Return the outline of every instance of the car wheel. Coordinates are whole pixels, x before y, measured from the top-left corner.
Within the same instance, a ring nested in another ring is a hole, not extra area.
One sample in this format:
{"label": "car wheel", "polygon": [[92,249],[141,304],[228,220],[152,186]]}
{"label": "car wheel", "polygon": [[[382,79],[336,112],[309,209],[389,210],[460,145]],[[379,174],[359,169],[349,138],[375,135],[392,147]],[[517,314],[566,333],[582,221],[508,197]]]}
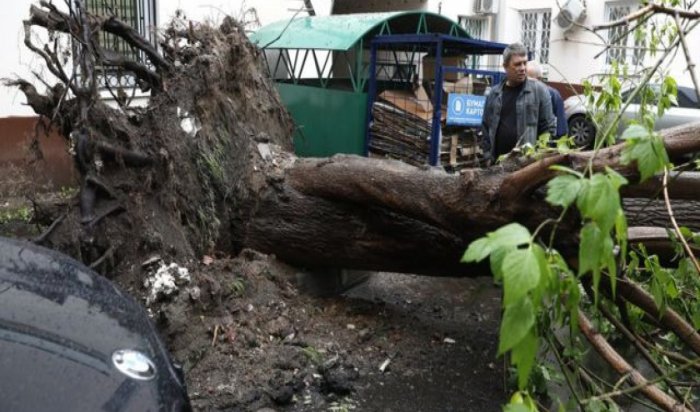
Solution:
{"label": "car wheel", "polygon": [[568,123],[569,129],[569,136],[573,137],[575,145],[579,147],[591,147],[594,143],[596,132],[595,126],[592,121],[583,115],[576,115],[569,119]]}

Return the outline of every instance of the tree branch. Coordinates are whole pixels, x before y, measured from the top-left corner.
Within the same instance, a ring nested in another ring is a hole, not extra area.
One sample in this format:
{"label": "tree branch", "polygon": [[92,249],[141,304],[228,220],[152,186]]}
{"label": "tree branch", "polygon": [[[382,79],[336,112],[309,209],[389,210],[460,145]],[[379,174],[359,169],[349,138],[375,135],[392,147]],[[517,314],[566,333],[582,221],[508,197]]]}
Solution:
{"label": "tree branch", "polygon": [[[131,46],[142,51],[146,54],[153,65],[162,70],[169,71],[172,67],[170,63],[163,58],[154,46],[132,27],[114,17],[104,17],[93,15],[88,15],[88,21],[91,27],[97,27],[106,32],[122,38]],[[30,6],[30,15],[29,24],[44,27],[50,30],[72,33],[79,32],[78,25],[74,18],[59,11],[49,7],[49,3],[41,0],[40,5],[50,9],[50,11],[46,11],[34,5]]]}
{"label": "tree branch", "polygon": [[700,18],[700,11],[696,11],[674,8],[652,3],[633,12],[615,21],[603,24],[591,26],[593,31],[597,31],[625,25],[632,21],[642,18],[648,14],[664,14],[672,16],[676,16],[677,15],[686,19],[695,20]]}
{"label": "tree branch", "polygon": [[675,21],[680,38],[685,57],[686,57],[687,67],[693,83],[696,95],[697,101],[700,102],[700,86],[697,79],[695,72],[695,65],[692,59],[686,40],[683,28],[682,29],[678,13],[675,13],[674,16]]}
{"label": "tree branch", "polygon": [[[700,172],[670,172],[667,187],[668,194],[671,199],[684,200],[700,200]],[[621,194],[623,197],[650,198],[655,198],[661,195],[664,187],[663,182],[663,176],[655,176],[648,179],[644,182],[621,187]]]}
{"label": "tree branch", "polygon": [[665,167],[663,177],[663,188],[664,198],[669,217],[677,237],[680,241],[695,267],[697,273],[700,274],[700,265],[697,260],[693,252],[688,244],[675,219],[672,207],[671,207],[667,184],[668,180],[668,169]]}
{"label": "tree branch", "polygon": [[[565,155],[554,155],[537,161],[508,175],[503,181],[498,195],[506,199],[512,199],[529,195],[552,178],[556,173],[550,169],[552,165],[559,164],[566,165],[580,171],[584,170],[593,157],[593,171],[602,171],[609,167],[614,169],[633,181],[639,178],[639,173],[635,165],[621,165],[620,160],[622,151],[626,143],[622,142],[613,146],[595,151],[576,152]],[[678,158],[689,153],[700,151],[700,121],[672,128],[665,129],[660,132],[664,140],[665,147],[670,158]],[[678,194],[698,198],[690,193],[679,189]]]}
{"label": "tree branch", "polygon": [[671,331],[690,347],[696,354],[700,355],[700,334],[696,331],[694,327],[687,322],[676,312],[670,308],[666,308],[662,314],[654,301],[653,297],[638,285],[626,279],[617,279],[617,290],[618,294],[628,301],[641,309],[653,318],[658,319],[660,323]]}
{"label": "tree branch", "polygon": [[[140,79],[145,83],[157,90],[162,90],[162,79],[160,75],[150,69],[145,65],[134,60],[126,58],[125,56],[120,53],[105,49],[96,45],[96,51],[101,61],[102,65],[114,67],[119,67],[132,72],[136,77]],[[149,89],[142,87],[142,91],[146,91]]]}
{"label": "tree branch", "polygon": [[629,376],[633,383],[639,387],[639,391],[643,393],[652,402],[668,411],[690,411],[660,389],[654,383],[649,381],[638,371],[634,368],[608,343],[606,339],[595,330],[590,320],[584,314],[580,309],[578,312],[578,321],[580,329],[594,348],[604,360],[614,368],[620,374]]}

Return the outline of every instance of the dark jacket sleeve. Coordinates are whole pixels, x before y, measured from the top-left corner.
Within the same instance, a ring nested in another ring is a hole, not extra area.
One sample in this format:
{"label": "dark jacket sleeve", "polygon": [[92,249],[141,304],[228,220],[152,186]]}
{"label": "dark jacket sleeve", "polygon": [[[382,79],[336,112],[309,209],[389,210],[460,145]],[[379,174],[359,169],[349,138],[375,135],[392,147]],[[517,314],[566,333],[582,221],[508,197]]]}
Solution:
{"label": "dark jacket sleeve", "polygon": [[492,156],[492,149],[490,139],[491,128],[496,126],[492,125],[493,119],[492,114],[489,108],[492,103],[493,93],[490,93],[487,97],[484,106],[484,112],[482,118],[482,133],[481,140],[480,144],[483,155],[486,160],[490,160]]}
{"label": "dark jacket sleeve", "polygon": [[565,113],[564,109],[563,100],[560,94],[556,89],[549,87],[549,91],[550,93],[553,110],[557,122],[556,126],[556,137],[560,137],[568,134],[568,127]]}
{"label": "dark jacket sleeve", "polygon": [[551,98],[546,86],[539,81],[536,88],[539,102],[538,136],[544,133],[549,132],[552,137],[556,135],[556,119],[552,107]]}

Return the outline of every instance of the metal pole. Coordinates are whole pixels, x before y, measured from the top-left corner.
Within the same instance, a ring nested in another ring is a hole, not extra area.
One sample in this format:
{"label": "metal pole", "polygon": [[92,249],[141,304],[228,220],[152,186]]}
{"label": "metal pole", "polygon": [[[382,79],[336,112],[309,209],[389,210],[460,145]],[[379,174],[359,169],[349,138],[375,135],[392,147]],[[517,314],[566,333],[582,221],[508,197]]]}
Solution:
{"label": "metal pole", "polygon": [[441,36],[437,42],[437,46],[435,62],[435,83],[434,92],[433,115],[431,131],[430,144],[429,164],[432,166],[439,166],[440,156],[441,119],[441,112],[442,92],[443,80],[442,57],[443,41]]}
{"label": "metal pole", "polygon": [[372,109],[377,91],[376,69],[377,45],[374,41],[371,44],[369,75],[369,82],[367,103],[366,120],[366,127],[365,144],[364,155],[368,157],[371,137],[370,126],[372,122]]}

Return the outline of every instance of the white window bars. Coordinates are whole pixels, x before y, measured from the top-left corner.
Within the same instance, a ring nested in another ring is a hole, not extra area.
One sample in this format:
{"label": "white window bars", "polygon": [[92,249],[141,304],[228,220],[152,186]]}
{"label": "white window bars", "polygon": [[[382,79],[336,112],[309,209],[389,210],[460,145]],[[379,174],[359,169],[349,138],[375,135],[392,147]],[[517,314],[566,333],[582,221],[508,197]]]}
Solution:
{"label": "white window bars", "polygon": [[[88,12],[105,17],[113,16],[134,28],[153,45],[157,46],[155,31],[157,25],[156,10],[156,0],[83,0]],[[143,51],[132,48],[125,40],[106,32],[99,32],[98,42],[101,48],[119,53],[132,60],[150,66],[148,59]],[[106,67],[100,67],[102,76],[100,83],[105,87],[135,87],[135,80],[133,75]]]}
{"label": "white window bars", "polygon": [[521,41],[528,51],[532,53],[534,58],[543,64],[547,64],[549,60],[551,18],[551,9],[542,9],[540,10],[524,10],[520,12],[521,18]]}
{"label": "white window bars", "polygon": [[[630,30],[630,26],[626,24],[619,26],[613,27],[608,30],[608,36],[609,48],[606,54],[606,64],[611,64],[614,60],[621,64],[626,64],[630,63],[636,66],[642,64],[645,56],[645,43],[644,39],[639,39],[635,40],[635,36]],[[639,7],[638,1],[625,1],[623,2],[608,2],[605,6],[605,14],[606,22],[612,22],[624,17]]]}

